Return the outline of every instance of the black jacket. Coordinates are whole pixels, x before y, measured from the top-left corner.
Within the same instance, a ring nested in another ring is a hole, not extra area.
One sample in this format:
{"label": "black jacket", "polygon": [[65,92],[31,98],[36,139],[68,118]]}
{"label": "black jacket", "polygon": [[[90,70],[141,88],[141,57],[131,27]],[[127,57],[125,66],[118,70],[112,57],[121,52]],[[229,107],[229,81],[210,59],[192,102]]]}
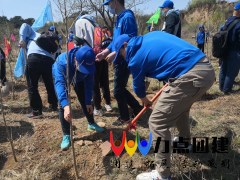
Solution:
{"label": "black jacket", "polygon": [[[164,31],[171,34],[175,35],[180,38],[181,38],[181,24],[180,15],[178,11],[174,10],[170,10],[165,17],[165,28],[162,30]],[[179,29],[176,29],[177,28]]]}

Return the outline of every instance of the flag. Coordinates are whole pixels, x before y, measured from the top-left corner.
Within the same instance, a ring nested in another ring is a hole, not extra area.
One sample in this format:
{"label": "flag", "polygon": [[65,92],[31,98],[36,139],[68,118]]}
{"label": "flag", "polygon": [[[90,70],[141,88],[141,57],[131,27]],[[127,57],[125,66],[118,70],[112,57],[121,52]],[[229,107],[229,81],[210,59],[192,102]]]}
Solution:
{"label": "flag", "polygon": [[15,34],[11,34],[10,37],[11,41],[15,42],[16,40],[15,36],[13,35]]}
{"label": "flag", "polygon": [[157,24],[160,17],[160,8],[157,9],[157,10],[150,18],[150,19],[145,23],[150,24],[152,23]]}
{"label": "flag", "polygon": [[14,70],[14,76],[15,78],[19,78],[23,76],[25,72],[25,67],[26,63],[25,52],[23,51],[26,51],[22,48],[20,48],[20,52],[19,52],[18,56]]}
{"label": "flag", "polygon": [[4,38],[4,52],[6,57],[8,57],[9,54],[11,50],[10,40],[9,42],[5,36]]}
{"label": "flag", "polygon": [[40,15],[34,22],[32,26],[32,28],[35,32],[36,31],[43,27],[47,21],[53,21],[53,19],[51,5],[50,1],[48,0],[46,4],[46,5],[42,11]]}

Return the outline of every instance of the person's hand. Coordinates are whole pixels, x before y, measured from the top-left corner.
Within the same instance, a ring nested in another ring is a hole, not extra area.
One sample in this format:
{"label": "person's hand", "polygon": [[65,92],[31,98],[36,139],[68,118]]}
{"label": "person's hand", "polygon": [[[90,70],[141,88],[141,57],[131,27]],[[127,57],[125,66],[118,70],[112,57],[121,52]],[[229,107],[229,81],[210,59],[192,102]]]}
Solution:
{"label": "person's hand", "polygon": [[93,106],[91,105],[86,105],[87,110],[89,114],[92,114],[93,112]]}
{"label": "person's hand", "polygon": [[101,52],[97,54],[96,57],[96,61],[100,61],[104,59],[105,55],[104,52]]}
{"label": "person's hand", "polygon": [[96,55],[96,61],[100,61],[104,59],[109,53],[110,51],[107,49],[104,50]]}
{"label": "person's hand", "polygon": [[64,119],[70,123],[72,120],[72,118],[70,110],[70,105],[69,107],[68,105],[64,107]]}
{"label": "person's hand", "polygon": [[112,62],[114,59],[116,55],[116,52],[115,51],[111,53],[106,57],[106,61],[109,63],[113,63]]}
{"label": "person's hand", "polygon": [[26,48],[26,42],[22,40],[19,42],[19,47],[24,48]]}
{"label": "person's hand", "polygon": [[151,26],[150,31],[151,32],[155,30],[154,26]]}
{"label": "person's hand", "polygon": [[152,106],[152,102],[146,97],[142,98],[141,99],[143,103],[145,105],[143,106],[150,107]]}

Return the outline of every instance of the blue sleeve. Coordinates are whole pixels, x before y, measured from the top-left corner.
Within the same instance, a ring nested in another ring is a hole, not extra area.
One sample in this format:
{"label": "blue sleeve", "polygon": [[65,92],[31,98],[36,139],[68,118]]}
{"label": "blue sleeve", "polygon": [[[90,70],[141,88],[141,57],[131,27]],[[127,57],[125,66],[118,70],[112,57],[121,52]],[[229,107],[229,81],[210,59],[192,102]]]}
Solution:
{"label": "blue sleeve", "polygon": [[[136,21],[134,15],[129,15],[127,16],[122,19],[121,20],[120,25],[121,23],[121,28],[117,29],[115,26],[114,31],[114,32],[113,38],[117,37],[116,35],[115,37],[115,33],[117,33],[117,35],[127,34],[132,37],[137,36],[137,26]],[[115,51],[114,46],[113,48],[114,40],[114,39],[113,40],[109,45],[107,48],[112,52]]]}
{"label": "blue sleeve", "polygon": [[85,101],[86,105],[91,105],[92,95],[93,95],[94,81],[94,74],[91,74],[89,75],[85,78],[84,79],[85,97]]}
{"label": "blue sleeve", "polygon": [[20,41],[22,40],[26,42],[30,39],[30,37],[34,35],[35,34],[36,34],[31,27],[32,26],[27,25],[29,24],[23,23],[20,28],[19,33],[20,37]]}
{"label": "blue sleeve", "polygon": [[66,67],[64,65],[57,62],[58,59],[57,59],[53,66],[52,73],[53,73],[54,81],[55,90],[57,95],[58,101],[59,101],[62,108],[63,108],[70,103],[68,101],[67,91],[66,74]]}
{"label": "blue sleeve", "polygon": [[136,94],[139,98],[144,98],[146,96],[145,85],[145,74],[141,68],[137,67],[130,67],[130,70],[132,74],[133,80],[133,89]]}
{"label": "blue sleeve", "polygon": [[122,33],[120,34],[127,34],[132,37],[137,36],[137,26],[136,21],[134,17],[135,16],[130,16],[126,18],[123,20],[122,27],[123,25],[122,29]]}

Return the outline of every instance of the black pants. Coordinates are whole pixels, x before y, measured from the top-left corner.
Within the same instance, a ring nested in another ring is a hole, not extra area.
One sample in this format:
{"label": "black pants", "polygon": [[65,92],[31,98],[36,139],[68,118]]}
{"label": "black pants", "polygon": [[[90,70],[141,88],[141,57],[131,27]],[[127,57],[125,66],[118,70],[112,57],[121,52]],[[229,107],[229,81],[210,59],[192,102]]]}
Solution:
{"label": "black pants", "polygon": [[28,88],[29,102],[30,100],[30,107],[35,111],[39,110],[38,111],[42,112],[42,102],[38,89],[38,82],[41,75],[46,88],[48,96],[48,103],[53,107],[57,107],[57,100],[54,88],[52,74],[52,66],[54,62],[54,60],[50,57],[38,54],[30,54],[28,57],[27,61],[26,70],[26,76]]}
{"label": "black pants", "polygon": [[94,83],[94,95],[93,97],[94,101],[94,105],[97,110],[101,109],[101,96],[100,87],[102,90],[104,100],[105,98],[105,103],[108,104],[110,104],[110,92],[109,87],[108,62],[104,60],[102,61],[94,63],[96,64],[96,69]]}
{"label": "black pants", "polygon": [[127,64],[125,60],[120,60],[120,63],[116,64],[114,64],[115,75],[114,76],[114,97],[115,97],[117,101],[120,114],[120,118],[123,120],[129,120],[129,116],[128,105],[132,108],[135,115],[139,112],[141,111],[142,107],[132,94],[126,89],[127,84],[130,73],[129,68],[128,70]]}
{"label": "black pants", "polygon": [[204,54],[204,44],[198,44],[197,46]]}
{"label": "black pants", "polygon": [[[91,124],[95,123],[94,119],[93,114],[89,114],[86,107],[85,100],[84,83],[82,82],[78,82],[78,83],[74,85],[74,90],[77,96],[82,108],[83,112],[86,117],[89,124]],[[70,135],[70,126],[69,122],[67,122],[64,118],[64,110],[61,106],[59,109],[59,117],[61,124],[62,130],[64,135]]]}
{"label": "black pants", "polygon": [[2,82],[3,86],[6,81],[6,63],[5,59],[2,59],[1,61],[0,59],[1,63],[1,71],[0,76],[1,74],[0,80],[1,78],[1,84]]}

